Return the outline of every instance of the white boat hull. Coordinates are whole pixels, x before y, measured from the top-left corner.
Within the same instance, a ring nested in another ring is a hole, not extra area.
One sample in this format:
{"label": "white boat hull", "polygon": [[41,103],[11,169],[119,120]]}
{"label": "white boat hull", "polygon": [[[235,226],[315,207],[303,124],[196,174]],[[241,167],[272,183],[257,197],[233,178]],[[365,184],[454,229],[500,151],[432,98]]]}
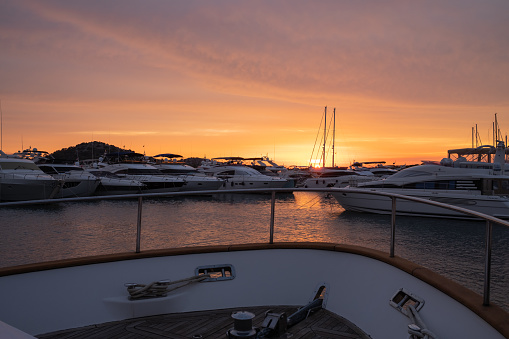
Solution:
{"label": "white boat hull", "polygon": [[219,188],[224,190],[239,189],[250,189],[273,188],[281,188],[285,187],[288,183],[288,181],[283,179],[268,179],[268,180],[261,178],[260,179],[253,177],[246,176],[245,178],[229,178],[225,179],[223,185]]}
{"label": "white boat hull", "polygon": [[[432,191],[404,189],[366,189],[366,191],[372,191],[393,193],[426,199],[445,203],[469,209],[504,219],[509,219],[509,198],[498,196],[489,196],[467,191],[462,192],[454,191]],[[392,214],[392,199],[388,197],[375,195],[371,195],[355,192],[341,191],[343,192],[333,193],[333,195],[341,206],[346,210],[361,212],[367,212],[379,214]],[[396,213],[399,215],[406,215],[432,217],[467,217],[458,212],[434,206],[406,200],[402,199],[396,199]]]}
{"label": "white boat hull", "polygon": [[41,178],[32,178],[28,175],[23,176],[22,178],[12,175],[4,175],[0,177],[0,201],[17,201],[34,200],[51,199],[60,191],[61,182],[50,177],[45,179]]}
{"label": "white boat hull", "polygon": [[224,181],[218,178],[205,176],[183,175],[185,176],[178,176],[184,180],[184,185],[180,189],[180,191],[190,191],[211,190],[216,190],[223,186]]}
{"label": "white boat hull", "polygon": [[[449,289],[460,299],[465,290],[454,283],[443,279],[427,269],[398,258],[389,258],[383,253],[358,247],[327,244],[287,244],[275,245],[260,244],[256,245],[221,246],[203,249],[184,249],[166,252],[157,251],[138,254],[131,253],[118,256],[125,260],[108,262],[111,258],[96,258],[96,264],[77,259],[78,266],[31,272],[20,270],[22,274],[6,275],[0,269],[0,298],[6,307],[0,308],[0,320],[33,335],[136,317],[205,310],[268,305],[304,305],[311,301],[320,285],[327,287],[323,307],[351,321],[374,339],[407,338],[410,319],[389,305],[389,300],[401,287],[424,299],[425,303],[419,314],[430,330],[442,338],[503,339],[503,336],[470,309],[433,286],[437,282],[442,282],[442,288]],[[231,264],[236,274],[233,280],[197,283],[169,293],[166,297],[133,301],[128,299],[125,283],[139,283],[146,284],[164,279],[177,280],[193,276],[196,268],[205,265],[220,265]],[[497,306],[490,306],[493,311]]]}

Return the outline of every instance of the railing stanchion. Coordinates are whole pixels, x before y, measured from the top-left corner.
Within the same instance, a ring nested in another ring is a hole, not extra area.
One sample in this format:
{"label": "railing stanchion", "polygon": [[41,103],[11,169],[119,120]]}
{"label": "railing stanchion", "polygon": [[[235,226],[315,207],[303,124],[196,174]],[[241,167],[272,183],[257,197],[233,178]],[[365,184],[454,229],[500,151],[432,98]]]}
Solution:
{"label": "railing stanchion", "polygon": [[142,210],[142,196],[138,197],[138,207],[137,226],[136,246],[136,253],[140,253],[141,241],[141,230]]}
{"label": "railing stanchion", "polygon": [[491,265],[491,261],[492,239],[492,225],[491,221],[487,221],[486,226],[486,234],[485,265],[484,280],[484,284],[483,305],[488,306],[490,303],[490,287]]}
{"label": "railing stanchion", "polygon": [[275,191],[273,190],[271,194],[271,210],[270,229],[270,238],[269,243],[272,244],[273,244],[274,240],[274,230],[275,204]]}
{"label": "railing stanchion", "polygon": [[392,203],[391,226],[391,232],[390,251],[390,257],[394,257],[395,253],[394,248],[395,250],[395,236],[396,216],[396,199],[395,197],[391,197]]}

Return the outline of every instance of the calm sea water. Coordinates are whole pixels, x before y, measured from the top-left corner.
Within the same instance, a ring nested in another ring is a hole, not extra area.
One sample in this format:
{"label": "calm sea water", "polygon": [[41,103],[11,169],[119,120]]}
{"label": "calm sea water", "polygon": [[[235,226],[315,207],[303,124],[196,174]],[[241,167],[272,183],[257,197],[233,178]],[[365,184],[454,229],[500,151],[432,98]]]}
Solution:
{"label": "calm sea water", "polygon": [[[106,201],[63,203],[45,206],[1,208],[0,213],[0,267],[60,259],[130,251],[135,251],[136,242],[137,200],[115,200]],[[141,250],[198,245],[234,244],[243,242],[258,243],[269,241],[270,210],[270,195],[244,194],[223,194],[217,196],[153,199],[144,201],[141,243]],[[446,220],[410,217],[397,217],[396,254],[434,270],[481,294],[483,290],[485,237],[485,223],[476,221]],[[277,196],[274,241],[309,241],[330,242],[359,245],[389,252],[390,240],[390,216],[346,212],[335,200],[320,193],[297,192]],[[491,300],[509,311],[509,229],[496,224],[493,229],[492,274]]]}

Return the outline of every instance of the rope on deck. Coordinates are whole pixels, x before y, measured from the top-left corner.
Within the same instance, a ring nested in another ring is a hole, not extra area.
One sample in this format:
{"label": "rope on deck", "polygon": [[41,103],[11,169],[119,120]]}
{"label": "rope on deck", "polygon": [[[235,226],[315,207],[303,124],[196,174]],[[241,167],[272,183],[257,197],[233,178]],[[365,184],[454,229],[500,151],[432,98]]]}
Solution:
{"label": "rope on deck", "polygon": [[195,283],[200,282],[206,279],[210,278],[210,274],[203,274],[205,275],[194,276],[187,278],[179,280],[174,281],[164,280],[153,282],[147,285],[134,283],[129,283],[125,284],[129,293],[129,299],[133,300],[140,299],[150,298],[165,297],[170,292],[188,285]]}
{"label": "rope on deck", "polygon": [[427,339],[439,339],[432,331],[428,330],[426,326],[420,317],[417,311],[413,305],[409,305],[407,315],[411,319],[412,323],[408,327],[408,333],[410,334],[409,339],[416,339],[420,338]]}

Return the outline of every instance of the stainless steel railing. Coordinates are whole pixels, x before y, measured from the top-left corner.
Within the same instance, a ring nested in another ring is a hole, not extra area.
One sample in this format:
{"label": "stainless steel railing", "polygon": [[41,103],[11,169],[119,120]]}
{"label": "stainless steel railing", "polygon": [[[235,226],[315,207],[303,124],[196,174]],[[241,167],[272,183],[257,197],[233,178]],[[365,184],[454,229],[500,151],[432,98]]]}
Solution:
{"label": "stainless steel railing", "polygon": [[463,214],[486,222],[485,254],[483,300],[483,305],[489,305],[491,285],[490,283],[491,273],[492,234],[493,224],[499,224],[509,228],[509,222],[495,217],[471,210],[439,202],[404,195],[367,190],[348,188],[282,188],[270,189],[264,188],[262,189],[209,190],[198,191],[155,193],[133,194],[106,196],[95,196],[87,197],[37,200],[18,202],[8,202],[0,203],[0,207],[13,206],[21,206],[41,204],[51,204],[65,202],[75,202],[84,201],[107,200],[138,199],[136,250],[138,254],[141,250],[142,213],[143,205],[143,198],[172,197],[200,195],[228,194],[237,193],[271,193],[271,207],[270,226],[269,243],[274,243],[275,215],[276,193],[307,192],[338,193],[358,193],[362,194],[384,196],[392,200],[391,224],[390,257],[395,257],[395,238],[397,207],[397,199],[412,201],[455,211]]}

